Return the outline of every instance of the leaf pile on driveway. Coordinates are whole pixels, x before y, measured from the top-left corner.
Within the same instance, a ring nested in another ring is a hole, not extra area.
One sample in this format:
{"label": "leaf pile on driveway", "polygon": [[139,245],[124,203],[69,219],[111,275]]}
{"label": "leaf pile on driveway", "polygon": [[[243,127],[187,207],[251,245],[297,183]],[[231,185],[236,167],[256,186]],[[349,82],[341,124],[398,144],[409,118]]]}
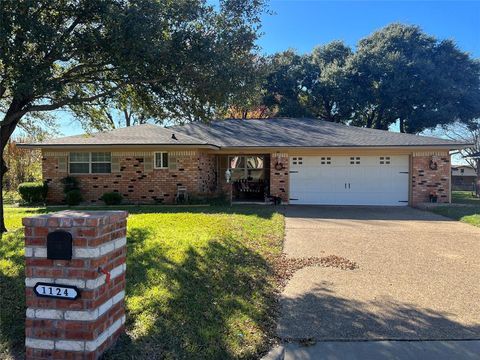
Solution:
{"label": "leaf pile on driveway", "polygon": [[358,268],[357,263],[346,258],[334,255],[331,255],[323,257],[290,258],[285,256],[287,255],[283,254],[275,260],[275,276],[278,283],[281,288],[285,287],[287,283],[293,276],[295,272],[305,267],[313,266],[330,267],[340,268],[342,270],[354,270]]}

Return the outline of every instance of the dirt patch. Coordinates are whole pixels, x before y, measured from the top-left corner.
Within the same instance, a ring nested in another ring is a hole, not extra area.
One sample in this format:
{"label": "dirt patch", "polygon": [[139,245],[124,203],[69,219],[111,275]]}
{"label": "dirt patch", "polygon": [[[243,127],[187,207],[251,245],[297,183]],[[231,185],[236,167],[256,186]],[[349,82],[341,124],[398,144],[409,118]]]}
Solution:
{"label": "dirt patch", "polygon": [[314,266],[339,268],[343,270],[354,270],[358,268],[357,263],[343,257],[332,255],[321,257],[291,258],[287,258],[283,253],[275,262],[275,277],[281,288],[285,287],[287,283],[293,276],[295,272],[305,267]]}

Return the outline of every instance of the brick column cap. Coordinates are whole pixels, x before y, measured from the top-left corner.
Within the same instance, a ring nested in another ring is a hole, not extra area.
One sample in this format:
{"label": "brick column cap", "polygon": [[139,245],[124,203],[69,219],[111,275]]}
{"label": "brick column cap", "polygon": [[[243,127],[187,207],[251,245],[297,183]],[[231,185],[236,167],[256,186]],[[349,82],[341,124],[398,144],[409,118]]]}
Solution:
{"label": "brick column cap", "polygon": [[94,226],[105,225],[125,220],[128,216],[128,212],[119,210],[103,211],[64,210],[64,211],[23,218],[22,222],[24,226],[33,227],[69,227]]}

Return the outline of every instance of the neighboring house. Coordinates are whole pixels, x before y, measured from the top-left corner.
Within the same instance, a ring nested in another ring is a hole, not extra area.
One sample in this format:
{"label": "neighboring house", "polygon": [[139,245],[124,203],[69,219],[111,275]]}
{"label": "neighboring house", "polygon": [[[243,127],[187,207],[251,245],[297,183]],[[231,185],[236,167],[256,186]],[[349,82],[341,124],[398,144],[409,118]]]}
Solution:
{"label": "neighboring house", "polygon": [[[431,194],[436,194],[439,202],[450,202],[450,150],[463,148],[466,144],[442,139],[354,127],[313,119],[280,119],[266,120],[232,120],[216,121],[210,124],[195,123],[167,128],[151,125],[141,125],[88,135],[66,137],[35,144],[22,144],[26,148],[41,148],[43,155],[43,178],[49,184],[48,202],[61,203],[64,197],[60,180],[69,175],[79,178],[85,201],[97,203],[104,192],[120,192],[130,203],[174,202],[179,187],[185,187],[191,196],[209,196],[232,189],[234,200],[263,201],[265,194],[280,197],[284,203],[299,204],[372,205],[413,205],[428,201]],[[228,168],[231,172],[232,184],[226,184],[225,173]]]}
{"label": "neighboring house", "polygon": [[452,176],[451,180],[452,184],[452,190],[462,190],[473,191],[475,190],[475,186],[477,179],[477,175],[476,171],[472,166],[468,165],[452,165],[452,170],[451,174]]}

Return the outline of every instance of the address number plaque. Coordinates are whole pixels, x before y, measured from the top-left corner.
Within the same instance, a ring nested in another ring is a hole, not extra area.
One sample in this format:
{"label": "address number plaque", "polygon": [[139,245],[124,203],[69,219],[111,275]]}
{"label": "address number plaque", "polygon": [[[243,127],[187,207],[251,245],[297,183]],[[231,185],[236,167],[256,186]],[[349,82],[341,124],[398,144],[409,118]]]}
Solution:
{"label": "address number plaque", "polygon": [[34,287],[34,291],[37,296],[42,297],[55,298],[60,299],[75,300],[80,297],[80,293],[77,287],[73,286],[64,285],[58,284],[44,283],[38,282]]}

